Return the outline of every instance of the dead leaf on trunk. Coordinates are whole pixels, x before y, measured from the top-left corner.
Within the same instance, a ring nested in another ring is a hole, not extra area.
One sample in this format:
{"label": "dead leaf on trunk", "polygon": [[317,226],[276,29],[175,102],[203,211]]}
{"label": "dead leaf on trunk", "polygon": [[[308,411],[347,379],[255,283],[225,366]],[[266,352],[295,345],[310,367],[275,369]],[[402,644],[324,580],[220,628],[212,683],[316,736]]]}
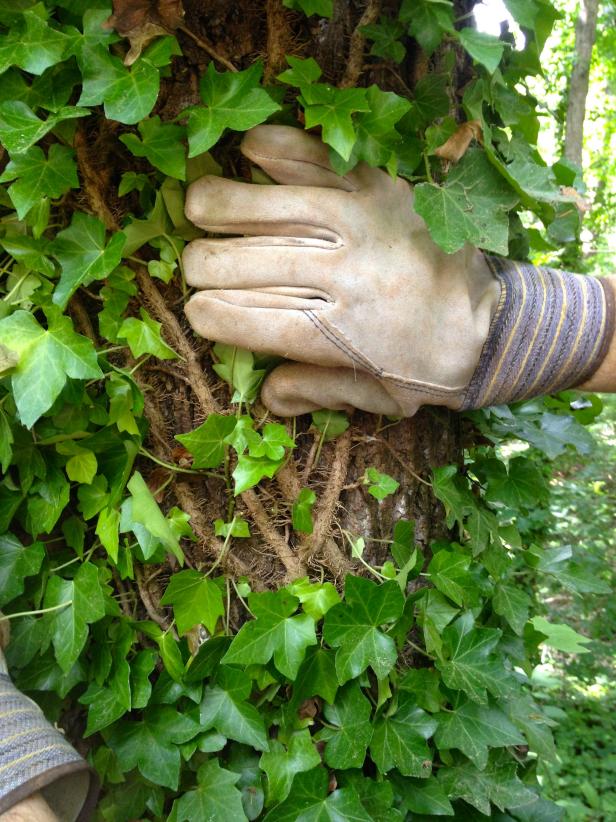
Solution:
{"label": "dead leaf on trunk", "polygon": [[157,37],[173,33],[183,22],[184,16],[184,10],[181,0],[113,0],[113,15],[107,20],[107,26],[116,30],[122,37],[126,37],[130,43],[130,49],[124,60],[125,65],[132,65],[140,55],[143,49],[149,42]]}
{"label": "dead leaf on trunk", "polygon": [[454,134],[442,145],[435,150],[435,155],[443,159],[453,162],[458,162],[464,155],[468,149],[473,139],[481,143],[482,135],[481,124],[479,120],[474,120],[461,124]]}
{"label": "dead leaf on trunk", "polygon": [[561,186],[561,193],[571,199],[575,204],[579,211],[582,215],[590,211],[591,206],[590,202],[575,189],[568,186]]}

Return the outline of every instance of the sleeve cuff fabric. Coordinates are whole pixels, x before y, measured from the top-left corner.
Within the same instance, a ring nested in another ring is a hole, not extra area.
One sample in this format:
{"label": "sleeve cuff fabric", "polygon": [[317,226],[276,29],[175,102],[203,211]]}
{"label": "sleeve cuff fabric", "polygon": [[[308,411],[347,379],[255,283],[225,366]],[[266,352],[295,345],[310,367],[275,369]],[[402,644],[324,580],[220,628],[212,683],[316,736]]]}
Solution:
{"label": "sleeve cuff fabric", "polygon": [[62,734],[48,722],[40,708],[31,700],[15,688],[8,676],[0,672],[0,815],[27,797],[39,791],[62,822],[86,822],[90,817],[95,805],[97,793],[96,779],[88,765],[72,747]]}
{"label": "sleeve cuff fabric", "polygon": [[615,317],[614,291],[609,285],[596,278],[557,271],[553,269],[494,257],[486,257],[489,266],[501,285],[501,295],[477,368],[465,393],[462,409],[469,410],[528,399],[579,385],[596,372],[606,355],[614,333]]}

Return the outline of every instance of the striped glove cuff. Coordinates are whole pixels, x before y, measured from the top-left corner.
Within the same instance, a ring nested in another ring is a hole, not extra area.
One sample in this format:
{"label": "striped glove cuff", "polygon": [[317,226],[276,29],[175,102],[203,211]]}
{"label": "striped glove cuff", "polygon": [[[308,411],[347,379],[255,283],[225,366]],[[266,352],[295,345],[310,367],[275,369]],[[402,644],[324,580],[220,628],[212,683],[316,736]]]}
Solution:
{"label": "striped glove cuff", "polygon": [[39,791],[62,822],[71,822],[89,819],[96,799],[97,789],[96,781],[87,764],[71,746],[62,734],[48,722],[37,705],[17,690],[5,673],[0,673],[0,815],[24,799]]}
{"label": "striped glove cuff", "polygon": [[576,386],[588,379],[597,369],[607,352],[614,330],[615,312],[613,291],[599,279],[568,273],[494,257],[486,257],[489,266],[501,284],[501,296],[478,365],[465,394],[462,411],[523,400]]}

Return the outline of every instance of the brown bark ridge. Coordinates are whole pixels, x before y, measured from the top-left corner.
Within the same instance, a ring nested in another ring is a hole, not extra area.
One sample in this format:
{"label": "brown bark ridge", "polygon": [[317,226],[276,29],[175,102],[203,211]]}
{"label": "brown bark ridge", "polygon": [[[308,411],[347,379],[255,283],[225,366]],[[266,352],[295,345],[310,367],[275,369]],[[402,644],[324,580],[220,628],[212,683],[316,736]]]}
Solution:
{"label": "brown bark ridge", "polygon": [[597,20],[599,8],[599,0],[580,0],[580,6],[576,23],[574,64],[569,85],[566,122],[564,154],[566,158],[580,167],[582,166],[583,139],[586,102],[588,92],[590,68],[593,48],[596,36]]}
{"label": "brown bark ridge", "polygon": [[[182,358],[174,362],[140,369],[137,378],[145,397],[149,432],[147,448],[159,463],[155,470],[144,460],[140,469],[152,475],[152,487],[164,487],[160,500],[165,509],[176,504],[189,514],[197,541],[186,548],[188,566],[204,570],[213,564],[233,577],[245,576],[258,591],[306,573],[340,583],[347,571],[364,572],[349,550],[352,540],[362,536],[366,543],[364,558],[377,567],[387,559],[394,524],[399,518],[415,519],[417,542],[428,550],[430,541],[445,534],[443,511],[431,492],[431,468],[462,461],[462,436],[458,416],[445,410],[425,408],[412,419],[392,421],[357,412],[352,416],[349,430],[335,441],[321,443],[307,416],[295,421],[297,447],[278,476],[233,500],[229,476],[234,464],[227,465],[226,479],[191,472],[189,456],[173,438],[194,428],[210,413],[235,413],[228,390],[213,371],[209,343],[193,335],[183,315],[184,298],[178,281],[165,284],[149,279],[145,267],[133,261],[139,292],[132,306],[136,314],[141,302],[162,326],[164,336]],[[185,20],[178,32],[184,56],[174,58],[173,71],[165,82],[156,112],[165,120],[172,119],[189,102],[196,102],[197,81],[211,60],[245,70],[255,59],[262,59],[270,82],[284,66],[284,53],[318,59],[328,83],[378,86],[407,96],[425,71],[439,70],[444,55],[438,53],[428,60],[412,40],[408,42],[408,54],[401,66],[369,60],[360,27],[379,13],[396,14],[401,0],[335,0],[332,20],[309,18],[284,8],[281,0],[236,0],[184,0]],[[106,179],[84,150],[79,157],[90,186],[90,208],[109,224],[121,218],[109,186],[109,199],[105,200]],[[291,527],[291,507],[302,487],[313,488],[317,497],[312,535],[296,534]],[[249,178],[249,170],[239,154],[237,136],[229,134],[211,152],[227,174]],[[249,521],[252,537],[224,543],[213,535],[215,518],[227,519],[232,510]],[[362,478],[370,465],[400,481],[398,492],[380,502],[370,495]],[[458,53],[452,77],[452,114],[456,115],[463,85],[468,81],[468,62]],[[119,152],[110,155],[109,179],[117,179],[131,159]],[[158,586],[165,585],[165,571],[141,588],[156,603]],[[471,0],[457,0],[457,13],[465,13]],[[267,419],[267,412],[257,403],[257,418]],[[165,473],[165,465],[170,467],[165,483],[154,471]],[[85,306],[94,313],[96,305]]]}

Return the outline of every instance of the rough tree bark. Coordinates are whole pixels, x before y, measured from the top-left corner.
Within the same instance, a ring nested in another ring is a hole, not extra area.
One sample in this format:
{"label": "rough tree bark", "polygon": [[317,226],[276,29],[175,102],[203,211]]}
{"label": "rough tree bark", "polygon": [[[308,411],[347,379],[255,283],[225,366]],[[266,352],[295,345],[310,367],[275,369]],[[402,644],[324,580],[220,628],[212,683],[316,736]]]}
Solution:
{"label": "rough tree bark", "polygon": [[599,0],[580,0],[580,7],[576,23],[574,64],[569,85],[566,121],[565,142],[564,154],[567,159],[582,167],[582,158],[585,112],[589,83],[589,75],[593,48],[596,36],[597,20],[599,8]]}
{"label": "rough tree bark", "polygon": [[[443,513],[429,485],[431,467],[461,461],[462,433],[458,416],[441,409],[426,408],[414,418],[394,423],[357,412],[347,433],[318,449],[318,435],[309,430],[309,418],[297,420],[297,450],[274,480],[242,495],[236,509],[252,522],[253,539],[235,540],[231,550],[223,555],[223,542],[212,535],[212,522],[227,510],[228,493],[221,481],[179,474],[165,487],[165,507],[178,503],[191,517],[191,523],[199,539],[187,560],[198,569],[217,559],[222,569],[234,575],[246,574],[257,589],[312,571],[339,581],[348,570],[361,570],[352,559],[344,531],[366,538],[366,559],[379,564],[384,561],[394,522],[400,517],[415,518],[418,541],[425,545],[444,532]],[[409,95],[418,79],[439,64],[442,54],[428,60],[412,42],[403,66],[386,63],[365,64],[365,42],[358,29],[384,10],[396,11],[400,0],[337,0],[331,21],[311,19],[283,7],[281,0],[237,0],[186,0],[184,29],[178,33],[185,56],[175,59],[171,78],[167,78],[156,113],[169,120],[189,104],[198,102],[198,80],[213,56],[241,70],[258,58],[264,60],[266,76],[271,78],[284,67],[284,54],[316,57],[329,83],[351,85],[376,83],[382,88]],[[161,461],[181,463],[182,455],[173,436],[196,428],[208,413],[229,408],[229,392],[212,371],[209,342],[195,338],[182,315],[183,296],[178,286],[153,281],[142,268],[137,273],[141,300],[164,328],[168,340],[183,357],[179,364],[147,365],[137,373],[146,399],[146,414],[150,425],[149,448]],[[112,228],[119,223],[123,206],[100,195],[113,189],[106,180],[119,178],[117,140],[98,134],[85,142],[82,166],[99,169],[89,188],[90,207]],[[312,487],[317,493],[314,534],[299,539],[290,529],[290,508],[302,486]],[[379,504],[358,481],[371,465],[399,479],[400,491]],[[249,178],[249,168],[238,152],[237,136],[229,135],[213,152],[226,173]],[[468,81],[468,63],[458,54],[453,78],[452,113],[458,116],[456,91]],[[164,574],[143,583],[145,596],[157,601],[157,593],[165,586]],[[461,17],[472,5],[471,0],[459,0],[457,11]]]}

